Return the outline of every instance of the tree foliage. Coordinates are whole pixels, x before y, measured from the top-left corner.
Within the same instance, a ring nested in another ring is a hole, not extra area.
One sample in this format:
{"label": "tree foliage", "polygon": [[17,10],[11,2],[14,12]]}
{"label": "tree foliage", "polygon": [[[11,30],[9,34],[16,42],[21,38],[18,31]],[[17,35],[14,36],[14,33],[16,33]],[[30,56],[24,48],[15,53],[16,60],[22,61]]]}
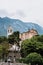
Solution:
{"label": "tree foliage", "polygon": [[0,38],[0,43],[2,43],[4,41],[8,41],[7,38],[8,37],[2,36]]}
{"label": "tree foliage", "polygon": [[9,46],[8,42],[5,41],[1,43],[0,46],[0,58],[3,58],[3,60],[6,56],[7,58]]}
{"label": "tree foliage", "polygon": [[43,59],[41,55],[35,52],[34,53],[30,53],[25,59],[26,64],[27,63],[31,63],[33,65],[37,65],[35,64],[42,65],[43,65]]}
{"label": "tree foliage", "polygon": [[20,40],[19,36],[19,32],[17,32],[19,31],[15,32],[11,35],[8,37],[8,39],[9,43],[14,44],[14,43],[18,43],[18,45]]}
{"label": "tree foliage", "polygon": [[21,55],[22,57],[26,57],[29,53],[34,52],[40,53],[43,57],[43,39],[42,41],[43,35],[41,36],[36,36],[30,39],[24,40],[21,45]]}

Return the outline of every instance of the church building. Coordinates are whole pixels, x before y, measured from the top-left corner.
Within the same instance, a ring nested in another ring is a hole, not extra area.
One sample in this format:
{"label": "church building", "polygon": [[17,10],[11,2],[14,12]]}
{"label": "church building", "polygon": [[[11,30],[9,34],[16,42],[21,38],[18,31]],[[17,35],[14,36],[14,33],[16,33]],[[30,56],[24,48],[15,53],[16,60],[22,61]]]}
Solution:
{"label": "church building", "polygon": [[[21,41],[32,38],[34,36],[38,35],[38,34],[37,30],[33,29],[28,30],[27,32],[24,32],[19,34],[19,39],[20,37]],[[9,25],[8,29],[7,30],[7,37],[12,34],[13,34],[14,31],[13,30],[12,26]]]}
{"label": "church building", "polygon": [[7,37],[12,34],[13,34],[14,31],[13,30],[12,26],[10,24],[7,30]]}
{"label": "church building", "polygon": [[26,32],[20,33],[20,35],[19,36],[22,41],[28,39],[32,38],[34,36],[38,35],[38,33],[35,29],[31,29]]}

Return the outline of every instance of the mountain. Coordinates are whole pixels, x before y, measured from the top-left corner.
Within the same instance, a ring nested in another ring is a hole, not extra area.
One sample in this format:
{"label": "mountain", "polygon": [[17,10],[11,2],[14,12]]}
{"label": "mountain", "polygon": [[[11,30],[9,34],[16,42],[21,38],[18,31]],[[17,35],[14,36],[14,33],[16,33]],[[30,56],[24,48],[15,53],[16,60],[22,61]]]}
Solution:
{"label": "mountain", "polygon": [[19,31],[21,33],[25,32],[33,28],[37,30],[39,34],[43,34],[43,29],[40,25],[33,23],[25,23],[20,20],[16,19],[12,19],[7,17],[1,18],[0,16],[0,36],[6,36],[7,34],[7,29],[10,24],[12,26],[14,31]]}
{"label": "mountain", "polygon": [[42,27],[39,25],[35,23],[30,22],[32,23],[28,22],[30,23],[25,23],[28,27],[29,29],[33,29],[32,28],[36,30],[37,30],[37,31],[41,36],[43,33],[43,27]]}

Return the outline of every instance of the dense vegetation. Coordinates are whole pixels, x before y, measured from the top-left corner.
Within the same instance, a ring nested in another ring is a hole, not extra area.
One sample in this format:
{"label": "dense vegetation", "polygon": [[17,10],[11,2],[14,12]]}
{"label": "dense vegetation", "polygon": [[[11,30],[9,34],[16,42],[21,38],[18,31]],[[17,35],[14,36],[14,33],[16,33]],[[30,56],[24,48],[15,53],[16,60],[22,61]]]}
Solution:
{"label": "dense vegetation", "polygon": [[8,54],[8,49],[12,46],[10,45],[17,44],[19,45],[19,40],[20,42],[19,36],[19,32],[17,32],[19,31],[15,32],[11,35],[7,37],[9,38],[2,36],[0,38],[0,59],[5,59],[6,58]]}
{"label": "dense vegetation", "polygon": [[20,39],[19,36],[19,32],[17,32],[19,31],[15,32],[11,35],[8,37],[8,41],[10,44],[14,44],[15,43],[19,44]]}
{"label": "dense vegetation", "polygon": [[28,54],[28,55],[25,59],[26,64],[27,63],[31,63],[31,65],[37,65],[35,64],[42,65],[43,65],[43,60],[41,55],[35,52],[33,53]]}
{"label": "dense vegetation", "polygon": [[[39,36],[35,36],[30,39],[27,39],[22,42],[21,47],[21,52],[20,50],[21,54],[22,57],[24,58],[20,60],[20,62],[23,61],[23,62],[28,64],[31,63],[33,65],[38,64],[39,65],[43,65],[43,35],[37,35]],[[17,32],[19,31],[15,32],[7,38],[8,37],[2,37],[4,36],[0,37],[0,59],[6,59],[6,58],[8,54],[8,50],[10,47],[10,45],[17,44],[19,47],[19,40],[20,42],[19,36],[19,32]]]}
{"label": "dense vegetation", "polygon": [[[22,44],[21,44],[21,56],[26,59],[27,61],[26,63],[29,63],[29,59],[31,62],[34,61],[36,63],[36,61],[39,62],[39,59],[42,64],[43,62],[42,62],[43,60],[41,60],[41,58],[43,59],[43,35],[40,35],[40,36],[34,36],[33,38],[25,40],[22,42]],[[38,57],[38,53],[40,57]],[[36,55],[36,58],[34,56]],[[42,57],[40,58],[40,57]],[[38,60],[37,59],[38,59]],[[40,64],[40,63],[39,64]],[[43,65],[43,64],[42,65]]]}

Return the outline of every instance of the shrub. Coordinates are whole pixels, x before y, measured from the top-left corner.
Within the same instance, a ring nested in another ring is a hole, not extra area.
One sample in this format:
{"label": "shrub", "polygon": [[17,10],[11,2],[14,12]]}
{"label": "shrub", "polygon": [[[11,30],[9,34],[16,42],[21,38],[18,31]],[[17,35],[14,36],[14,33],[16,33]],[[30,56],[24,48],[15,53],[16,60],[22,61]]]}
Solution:
{"label": "shrub", "polygon": [[43,65],[43,59],[41,55],[35,52],[34,53],[30,53],[25,59],[26,64],[27,63],[30,63],[34,65],[34,64]]}

